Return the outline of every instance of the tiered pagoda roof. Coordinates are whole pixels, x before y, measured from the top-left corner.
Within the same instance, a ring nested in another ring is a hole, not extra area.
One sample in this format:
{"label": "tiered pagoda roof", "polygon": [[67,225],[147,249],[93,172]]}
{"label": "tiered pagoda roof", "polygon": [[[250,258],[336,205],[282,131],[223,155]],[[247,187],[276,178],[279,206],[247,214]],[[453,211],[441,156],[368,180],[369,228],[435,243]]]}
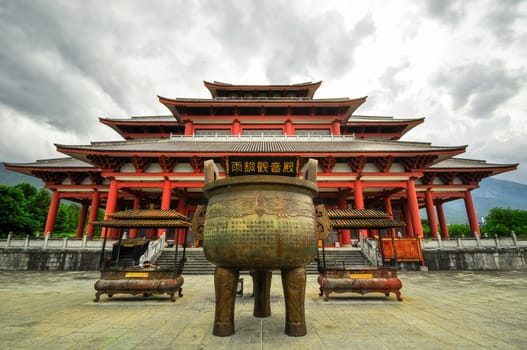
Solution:
{"label": "tiered pagoda roof", "polygon": [[232,84],[214,81],[215,82],[210,82],[204,81],[204,84],[210,92],[213,98],[252,98],[264,99],[285,98],[305,98],[312,99],[316,90],[319,88],[322,82],[308,82],[296,84],[274,85],[248,85]]}
{"label": "tiered pagoda roof", "polygon": [[[200,159],[211,158],[221,161],[223,157],[236,155],[267,156],[271,155],[296,156],[303,158],[318,158],[323,172],[330,173],[337,160],[350,166],[352,174],[360,176],[363,167],[368,161],[375,166],[370,172],[389,173],[392,163],[397,162],[413,177],[422,175],[415,184],[426,186],[452,184],[457,181],[465,185],[475,186],[483,178],[516,169],[517,164],[491,164],[483,161],[453,158],[465,151],[466,146],[436,146],[429,143],[398,141],[401,136],[423,122],[424,118],[398,118],[383,116],[366,116],[353,114],[367,98],[342,98],[315,99],[314,94],[322,82],[309,82],[287,85],[240,85],[204,81],[205,85],[212,95],[210,99],[172,98],[159,97],[160,101],[171,111],[172,115],[148,116],[136,116],[124,119],[112,118],[100,118],[100,122],[111,127],[123,137],[126,141],[94,142],[88,145],[56,145],[58,151],[72,158],[42,160],[32,163],[5,163],[8,169],[42,178],[46,183],[78,185],[87,183],[85,178],[89,178],[92,184],[102,185],[106,171],[117,172],[123,164],[132,162],[137,172],[141,172],[152,163],[159,163],[164,172],[171,172],[177,162],[191,162],[194,171],[199,173]],[[226,135],[222,134],[198,135],[190,127],[191,135],[186,128],[188,123],[200,126],[224,125],[223,131],[229,133],[231,125],[235,120],[242,121],[245,126],[280,125],[289,122],[295,125],[326,126],[327,135],[292,134],[288,135]],[[334,123],[341,135],[333,134]]]}

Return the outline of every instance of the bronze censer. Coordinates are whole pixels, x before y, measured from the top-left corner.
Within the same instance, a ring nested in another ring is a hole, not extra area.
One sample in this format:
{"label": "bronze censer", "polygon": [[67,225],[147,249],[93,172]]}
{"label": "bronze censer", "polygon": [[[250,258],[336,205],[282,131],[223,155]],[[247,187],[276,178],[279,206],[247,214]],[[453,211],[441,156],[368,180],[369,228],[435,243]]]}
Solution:
{"label": "bronze censer", "polygon": [[319,239],[325,238],[329,229],[329,219],[323,207],[315,209],[313,199],[318,193],[316,182],[317,161],[310,158],[303,179],[296,177],[265,175],[248,175],[218,179],[218,171],[212,159],[205,162],[205,182],[204,193],[208,200],[208,205],[198,207],[193,220],[193,229],[198,238],[203,240],[203,245],[206,258],[216,266],[214,278],[216,304],[213,334],[217,336],[228,336],[234,334],[234,311],[236,292],[240,270],[251,270],[253,275],[254,317],[270,317],[270,288],[273,269],[280,269],[285,299],[286,314],[285,333],[291,336],[302,336],[306,334],[305,311],[304,305],[305,299],[306,277],[305,266],[316,257]]}

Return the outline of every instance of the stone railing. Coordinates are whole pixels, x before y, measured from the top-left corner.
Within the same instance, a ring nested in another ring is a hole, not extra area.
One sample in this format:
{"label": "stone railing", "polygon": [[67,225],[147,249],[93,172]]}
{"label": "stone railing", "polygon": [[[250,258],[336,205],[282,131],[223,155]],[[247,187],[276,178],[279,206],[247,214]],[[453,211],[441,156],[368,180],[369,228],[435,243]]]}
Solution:
{"label": "stone railing", "polygon": [[[103,241],[98,239],[96,240],[88,240],[86,235],[82,239],[74,238],[50,238],[48,234],[43,238],[38,238],[27,236],[24,238],[14,238],[10,233],[6,239],[0,239],[0,248],[9,249],[44,249],[95,249],[99,250],[102,249]],[[113,245],[107,243],[107,247],[111,247]]]}
{"label": "stone railing", "polygon": [[212,141],[235,142],[241,141],[242,142],[252,141],[293,142],[305,142],[322,141],[341,142],[345,142],[356,139],[354,136],[338,135],[329,134],[329,135],[312,134],[302,135],[267,135],[263,133],[259,135],[224,135],[220,134],[210,135],[175,135],[171,134],[169,140],[175,141],[182,140],[186,141],[190,140],[197,141]]}
{"label": "stone railing", "polygon": [[140,265],[148,261],[149,262],[153,262],[160,255],[163,250],[165,246],[165,240],[166,236],[164,232],[158,239],[154,241],[150,241],[147,249],[144,253],[140,258],[139,261]]}
{"label": "stone railing", "polygon": [[442,240],[439,236],[435,239],[431,240],[423,240],[422,245],[424,250],[471,250],[484,249],[527,248],[527,240],[518,240],[515,233],[513,231],[510,236],[497,236],[486,238],[481,238],[476,234],[472,237],[467,238],[463,237],[463,238],[458,237],[450,240]]}
{"label": "stone railing", "polygon": [[362,235],[359,235],[360,239],[360,243],[361,251],[366,258],[375,266],[382,266],[382,258],[379,251],[378,247],[378,243],[376,239],[372,239],[366,238]]}

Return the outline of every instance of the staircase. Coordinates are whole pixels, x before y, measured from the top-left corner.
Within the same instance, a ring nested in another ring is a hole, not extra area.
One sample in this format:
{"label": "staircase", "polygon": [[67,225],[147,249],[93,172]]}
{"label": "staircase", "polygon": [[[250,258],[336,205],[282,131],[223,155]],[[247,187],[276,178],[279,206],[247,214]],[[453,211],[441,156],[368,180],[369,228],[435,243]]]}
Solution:
{"label": "staircase", "polygon": [[[338,248],[340,249],[329,249],[325,250],[326,260],[326,268],[334,267],[339,268],[356,268],[371,267],[371,265],[363,255],[360,250],[356,249]],[[208,262],[204,254],[203,249],[199,248],[191,248],[186,250],[186,256],[187,260],[184,266],[183,274],[188,275],[200,275],[213,274],[215,267],[212,263]],[[162,253],[154,262],[162,268],[172,269],[174,265],[175,253],[175,248],[165,248]],[[306,266],[306,270],[307,274],[318,274],[317,265],[315,261]],[[183,251],[180,247],[178,251],[178,263],[182,256]],[[320,258],[322,260],[322,250],[319,250]]]}
{"label": "staircase", "polygon": [[[186,250],[185,255],[187,260],[184,266],[183,273],[187,275],[200,275],[213,274],[216,266],[212,264],[206,259],[202,248],[190,248]],[[175,255],[175,248],[165,248],[155,262],[161,268],[171,269],[174,267]],[[178,264],[183,255],[183,249],[178,247]]]}
{"label": "staircase", "polygon": [[[371,263],[368,260],[362,253],[360,249],[352,248],[338,248],[333,249],[325,249],[325,254],[326,268],[338,268],[343,269],[372,267]],[[309,274],[318,274],[317,265],[315,261],[306,266],[306,272]],[[319,257],[322,264],[323,255],[323,251],[319,249]]]}

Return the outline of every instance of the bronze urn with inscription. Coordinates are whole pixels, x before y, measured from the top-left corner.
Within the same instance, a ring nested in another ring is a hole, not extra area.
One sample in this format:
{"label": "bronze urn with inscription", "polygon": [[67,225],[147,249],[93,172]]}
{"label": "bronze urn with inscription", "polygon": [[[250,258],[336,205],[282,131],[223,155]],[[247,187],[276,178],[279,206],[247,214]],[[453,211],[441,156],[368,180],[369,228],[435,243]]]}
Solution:
{"label": "bronze urn with inscription", "polygon": [[316,182],[316,160],[309,160],[304,174],[304,178],[266,175],[254,175],[231,177],[217,179],[217,170],[212,160],[205,163],[205,183],[204,192],[209,204],[196,210],[192,229],[203,242],[204,251],[208,260],[216,265],[215,278],[216,309],[213,334],[219,336],[227,336],[234,333],[234,308],[237,284],[240,270],[250,270],[253,277],[254,305],[254,317],[270,317],[270,289],[272,269],[281,269],[286,308],[286,319],[285,332],[291,336],[304,336],[306,332],[304,305],[306,277],[305,266],[316,257],[319,239],[326,235],[329,227],[329,219],[324,220],[324,214],[314,208],[313,199],[318,193]]}

